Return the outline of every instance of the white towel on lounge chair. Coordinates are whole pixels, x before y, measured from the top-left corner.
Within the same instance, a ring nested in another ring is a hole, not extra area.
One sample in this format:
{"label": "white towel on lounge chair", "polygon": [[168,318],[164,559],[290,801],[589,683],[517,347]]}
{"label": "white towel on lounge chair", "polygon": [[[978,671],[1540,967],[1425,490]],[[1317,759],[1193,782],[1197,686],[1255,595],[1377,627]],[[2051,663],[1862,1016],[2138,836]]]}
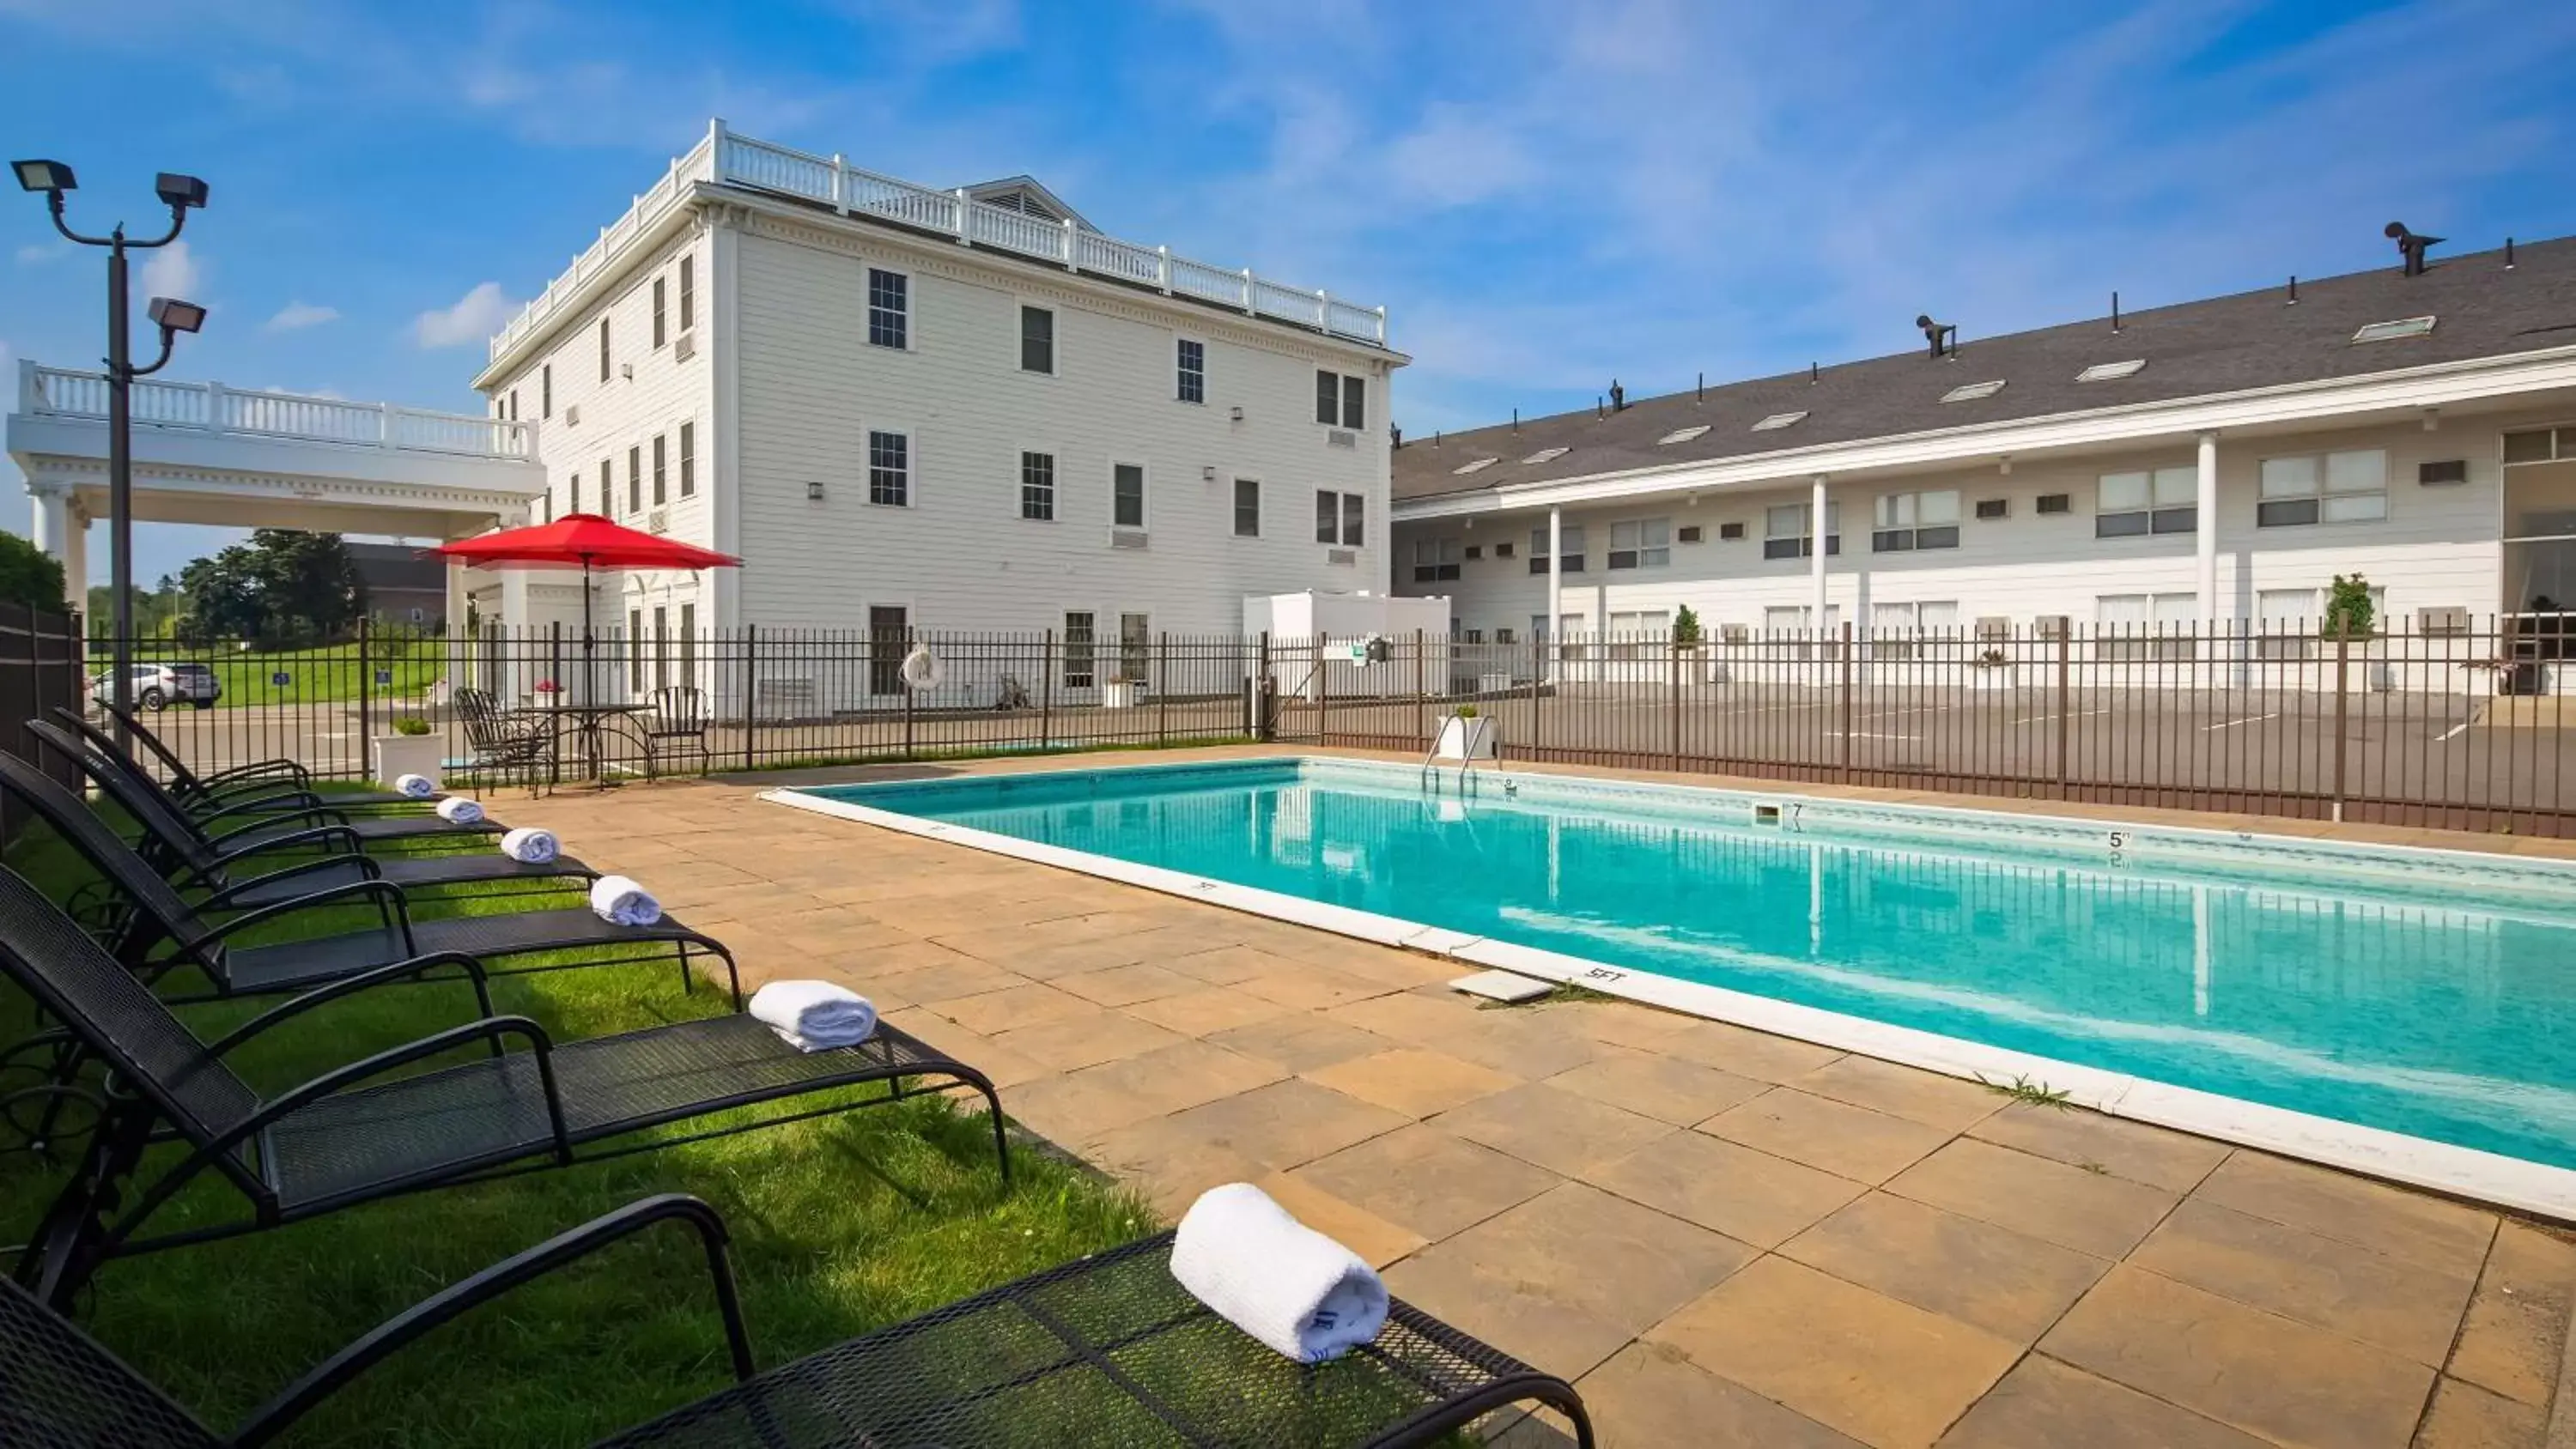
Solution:
{"label": "white towel on lounge chair", "polygon": [[1202,1193],[1181,1221],[1171,1253],[1172,1275],[1196,1298],[1257,1341],[1301,1363],[1324,1362],[1375,1339],[1388,1314],[1389,1296],[1377,1273],[1346,1246],[1299,1223],[1255,1185],[1235,1182]]}
{"label": "white towel on lounge chair", "polygon": [[868,999],[832,983],[809,980],[786,980],[768,983],[752,994],[747,1011],[797,1050],[811,1052],[857,1045],[873,1034],[877,1024],[877,1011]]}
{"label": "white towel on lounge chair", "polygon": [[475,800],[459,796],[450,796],[440,801],[435,808],[436,813],[451,824],[468,825],[479,823],[483,818],[482,808]]}
{"label": "white towel on lounge chair", "polygon": [[395,789],[400,793],[411,798],[425,800],[436,794],[436,783],[421,774],[406,773],[399,776],[395,782]]}
{"label": "white towel on lounge chair", "polygon": [[550,831],[536,827],[518,827],[505,832],[497,846],[503,854],[518,862],[533,865],[551,865],[561,853],[558,840]]}
{"label": "white towel on lounge chair", "polygon": [[590,904],[595,913],[613,924],[637,927],[652,926],[661,919],[662,910],[657,900],[632,879],[621,875],[609,875],[595,881],[590,893]]}

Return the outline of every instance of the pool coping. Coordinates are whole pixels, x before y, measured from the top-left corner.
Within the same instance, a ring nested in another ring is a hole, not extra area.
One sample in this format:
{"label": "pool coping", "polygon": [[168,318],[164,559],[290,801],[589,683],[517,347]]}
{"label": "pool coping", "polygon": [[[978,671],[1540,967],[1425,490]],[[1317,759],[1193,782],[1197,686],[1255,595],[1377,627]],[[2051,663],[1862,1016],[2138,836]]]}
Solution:
{"label": "pool coping", "polygon": [[[1583,987],[1628,1000],[1996,1086],[2029,1081],[2093,1110],[2562,1221],[2576,1223],[2576,1171],[1921,1030],[1594,961],[1586,958],[826,797],[792,786],[758,793],[763,801],[1044,865],[1460,963]],[[1061,771],[1013,771],[1013,775],[1172,768],[1166,761],[1067,766]],[[1661,788],[1830,802],[1793,791],[1749,792],[1676,784]],[[2115,822],[2060,815],[2037,817],[2012,812],[2014,820],[2042,819],[2099,830],[2117,828]],[[2376,848],[2493,860],[2489,853],[2391,845]],[[1266,759],[1349,762],[1349,756],[1281,754]]]}

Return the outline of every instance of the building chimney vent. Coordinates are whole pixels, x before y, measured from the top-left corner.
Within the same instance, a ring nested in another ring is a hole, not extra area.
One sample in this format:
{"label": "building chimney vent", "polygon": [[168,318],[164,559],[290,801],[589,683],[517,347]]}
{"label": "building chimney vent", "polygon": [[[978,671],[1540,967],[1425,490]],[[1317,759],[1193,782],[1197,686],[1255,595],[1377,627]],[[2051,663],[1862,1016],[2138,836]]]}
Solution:
{"label": "building chimney vent", "polygon": [[1609,389],[1610,410],[1614,412],[1623,411],[1626,405],[1623,386],[1614,378]]}
{"label": "building chimney vent", "polygon": [[1937,322],[1928,314],[1921,314],[1914,322],[1927,339],[1930,357],[1939,358],[1953,354],[1956,343],[1956,325]]}
{"label": "building chimney vent", "polygon": [[2401,255],[2403,276],[2421,275],[2426,269],[2426,253],[2428,249],[2443,242],[2443,238],[2414,234],[2403,222],[2391,221],[2384,229],[2384,235],[2394,241]]}

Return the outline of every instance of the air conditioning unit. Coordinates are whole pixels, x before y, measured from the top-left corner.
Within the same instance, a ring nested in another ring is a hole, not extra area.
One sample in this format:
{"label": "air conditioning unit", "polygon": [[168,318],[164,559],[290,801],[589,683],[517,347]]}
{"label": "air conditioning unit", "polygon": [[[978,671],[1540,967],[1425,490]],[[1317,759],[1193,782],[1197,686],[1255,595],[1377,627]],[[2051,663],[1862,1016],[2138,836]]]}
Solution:
{"label": "air conditioning unit", "polygon": [[693,358],[696,350],[694,331],[680,333],[674,345],[674,360],[684,362]]}
{"label": "air conditioning unit", "polygon": [[1328,549],[1327,564],[1334,566],[1356,566],[1358,557],[1356,550],[1340,548]]}
{"label": "air conditioning unit", "polygon": [[1743,644],[1748,642],[1750,634],[1749,627],[1741,623],[1724,623],[1719,626],[1720,642],[1728,644]]}
{"label": "air conditioning unit", "polygon": [[580,421],[580,410],[578,405],[568,405],[565,409],[565,420],[567,426],[577,426]]}
{"label": "air conditioning unit", "polygon": [[1742,540],[1746,535],[1746,525],[1741,522],[1730,522],[1719,525],[1719,536],[1721,540]]}
{"label": "air conditioning unit", "polygon": [[2043,515],[2071,513],[2071,496],[2063,493],[2040,495],[2036,501],[2036,511]]}
{"label": "air conditioning unit", "polygon": [[1998,498],[1979,500],[1975,506],[1975,517],[1981,520],[2001,519],[2008,516],[2010,502],[2006,499]]}
{"label": "air conditioning unit", "polygon": [[1686,525],[1677,529],[1677,541],[1686,544],[1695,544],[1702,541],[1702,528],[1697,525]]}
{"label": "air conditioning unit", "polygon": [[1515,546],[1513,542],[1505,541],[1494,545],[1494,556],[1499,559],[1507,559],[1514,556]]}
{"label": "air conditioning unit", "polygon": [[2467,608],[2452,606],[2420,607],[2417,612],[2417,628],[2419,633],[2430,635],[2457,635],[2469,632],[2472,618]]}
{"label": "air conditioning unit", "polygon": [[1142,531],[1123,529],[1113,529],[1111,536],[1111,548],[1123,550],[1144,550],[1148,548],[1149,535]]}
{"label": "air conditioning unit", "polygon": [[2068,617],[2064,615],[2040,615],[2033,619],[2033,630],[2035,637],[2046,640],[2056,640],[2066,638],[2068,629]]}
{"label": "air conditioning unit", "polygon": [[1465,546],[1464,555],[1467,560],[1478,560],[1482,558],[1482,546],[1471,544]]}
{"label": "air conditioning unit", "polygon": [[647,531],[656,534],[666,533],[668,529],[668,508],[656,507],[647,514],[646,521]]}
{"label": "air conditioning unit", "polygon": [[1355,449],[1357,445],[1357,438],[1355,433],[1345,430],[1333,430],[1328,433],[1328,446],[1338,448]]}
{"label": "air conditioning unit", "polygon": [[2418,468],[2418,486],[2432,487],[2465,485],[2468,481],[2467,463],[2465,459],[2419,461]]}
{"label": "air conditioning unit", "polygon": [[1982,640],[2007,639],[2012,635],[2012,621],[2009,616],[1979,616],[1975,622],[1976,637]]}

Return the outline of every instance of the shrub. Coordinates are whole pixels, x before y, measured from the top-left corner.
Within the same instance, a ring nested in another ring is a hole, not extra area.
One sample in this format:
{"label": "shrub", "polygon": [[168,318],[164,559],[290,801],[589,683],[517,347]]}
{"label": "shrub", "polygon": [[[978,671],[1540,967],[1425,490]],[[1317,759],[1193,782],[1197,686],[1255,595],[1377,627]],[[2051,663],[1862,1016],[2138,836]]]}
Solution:
{"label": "shrub", "polygon": [[1672,643],[1681,646],[1695,646],[1701,642],[1702,634],[1701,622],[1693,609],[1686,604],[1679,607],[1672,625]]}
{"label": "shrub", "polygon": [[392,729],[397,735],[408,736],[425,736],[432,732],[430,724],[425,720],[418,717],[407,716],[395,718],[392,722]]}
{"label": "shrub", "polygon": [[18,603],[47,613],[61,613],[65,607],[65,582],[63,565],[20,535],[0,530],[0,601]]}
{"label": "shrub", "polygon": [[2357,573],[2351,576],[2335,575],[2332,581],[2321,625],[2323,635],[2330,638],[2348,633],[2353,638],[2367,637],[2372,633],[2375,622],[2375,606],[2365,577]]}

